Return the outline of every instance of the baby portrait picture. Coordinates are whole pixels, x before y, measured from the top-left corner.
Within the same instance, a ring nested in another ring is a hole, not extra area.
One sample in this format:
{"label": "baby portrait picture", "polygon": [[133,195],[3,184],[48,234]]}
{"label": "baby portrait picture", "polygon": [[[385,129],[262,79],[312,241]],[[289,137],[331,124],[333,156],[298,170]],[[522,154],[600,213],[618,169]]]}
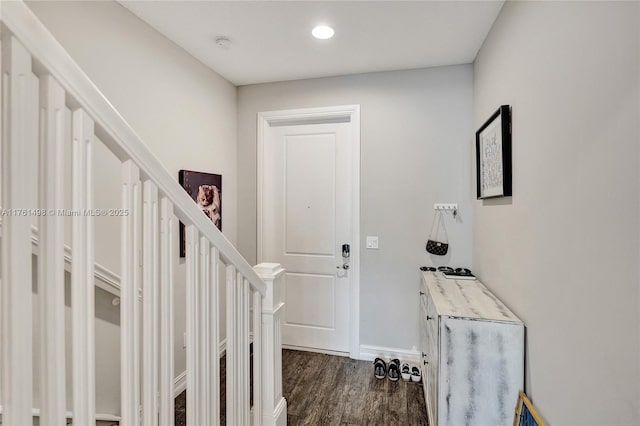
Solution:
{"label": "baby portrait picture", "polygon": [[[179,170],[179,183],[196,203],[202,211],[214,224],[222,232],[222,175],[185,170]],[[180,227],[180,256],[184,258],[185,248],[185,234],[184,226],[181,222]]]}

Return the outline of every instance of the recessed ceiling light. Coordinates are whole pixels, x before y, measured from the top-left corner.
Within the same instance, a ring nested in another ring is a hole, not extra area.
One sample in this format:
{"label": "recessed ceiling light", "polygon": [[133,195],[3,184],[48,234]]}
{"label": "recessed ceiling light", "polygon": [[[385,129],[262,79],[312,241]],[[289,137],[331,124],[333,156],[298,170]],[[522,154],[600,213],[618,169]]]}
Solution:
{"label": "recessed ceiling light", "polygon": [[318,39],[328,39],[334,36],[334,29],[328,26],[322,25],[320,25],[313,28],[312,33],[313,36]]}

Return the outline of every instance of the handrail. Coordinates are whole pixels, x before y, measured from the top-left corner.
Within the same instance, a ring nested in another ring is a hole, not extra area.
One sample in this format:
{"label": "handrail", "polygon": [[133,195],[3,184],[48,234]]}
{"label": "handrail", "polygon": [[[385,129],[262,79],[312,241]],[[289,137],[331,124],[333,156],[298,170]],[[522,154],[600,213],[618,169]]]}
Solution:
{"label": "handrail", "polygon": [[155,183],[160,191],[173,203],[175,215],[185,224],[193,224],[205,238],[219,250],[222,261],[226,264],[232,264],[248,281],[251,287],[262,295],[266,295],[266,285],[250,265],[231,243],[202,213],[193,201],[112,105],[90,79],[33,13],[24,2],[20,1],[2,2],[2,21],[29,51],[33,53],[34,69],[46,69],[61,85],[67,93],[67,103],[71,106],[82,106],[95,121],[95,134],[121,161],[132,160],[140,169],[141,173]]}

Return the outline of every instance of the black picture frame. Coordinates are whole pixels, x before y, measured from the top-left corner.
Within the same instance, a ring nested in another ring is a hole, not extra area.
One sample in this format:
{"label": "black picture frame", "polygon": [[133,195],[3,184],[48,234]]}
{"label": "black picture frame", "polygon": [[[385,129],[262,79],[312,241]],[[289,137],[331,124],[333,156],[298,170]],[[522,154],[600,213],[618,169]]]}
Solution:
{"label": "black picture frame", "polygon": [[[179,170],[179,182],[180,184],[208,218],[212,221],[217,228],[222,232],[222,175],[186,170]],[[180,257],[185,257],[185,225],[180,221]]]}
{"label": "black picture frame", "polygon": [[512,195],[512,148],[511,125],[511,110],[509,105],[502,105],[479,129],[476,133],[476,166],[477,188],[477,199],[481,199],[503,197]]}

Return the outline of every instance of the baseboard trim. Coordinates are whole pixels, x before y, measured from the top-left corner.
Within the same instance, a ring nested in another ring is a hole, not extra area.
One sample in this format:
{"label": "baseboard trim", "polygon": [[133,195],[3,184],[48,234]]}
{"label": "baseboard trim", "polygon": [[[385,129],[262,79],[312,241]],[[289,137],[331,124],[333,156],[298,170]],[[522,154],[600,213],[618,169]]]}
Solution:
{"label": "baseboard trim", "polygon": [[174,398],[181,394],[182,392],[186,390],[187,382],[187,371],[185,370],[179,375],[174,379]]}
{"label": "baseboard trim", "polygon": [[420,359],[420,354],[418,351],[412,350],[366,345],[360,345],[360,353],[359,360],[372,361],[377,357],[387,360],[397,358],[401,360],[401,362],[405,361],[408,362],[419,363]]}
{"label": "baseboard trim", "polygon": [[[187,372],[186,370],[175,377],[174,382],[174,398],[181,394],[182,392],[186,390],[187,380]],[[219,357],[221,358],[226,352],[226,343],[227,341],[225,337],[220,343],[219,348]]]}
{"label": "baseboard trim", "polygon": [[[121,417],[117,415],[111,414],[95,413],[95,421],[116,422],[120,422]],[[40,417],[41,411],[39,408],[32,408],[32,417]],[[65,411],[65,415],[67,419],[73,419],[73,415],[71,411]],[[4,406],[0,405],[0,418],[3,412],[3,407]],[[3,423],[0,421],[0,425]]]}
{"label": "baseboard trim", "polygon": [[225,338],[220,342],[219,349],[219,357],[223,357],[226,352],[226,349],[227,339]]}
{"label": "baseboard trim", "polygon": [[277,403],[273,413],[265,413],[262,418],[263,424],[271,426],[287,426],[287,402],[285,398],[281,397],[279,402]]}
{"label": "baseboard trim", "polygon": [[282,349],[310,352],[319,353],[337,356],[346,357],[350,356],[350,352],[342,352],[322,349],[305,347],[292,345],[288,345],[282,344]]}

